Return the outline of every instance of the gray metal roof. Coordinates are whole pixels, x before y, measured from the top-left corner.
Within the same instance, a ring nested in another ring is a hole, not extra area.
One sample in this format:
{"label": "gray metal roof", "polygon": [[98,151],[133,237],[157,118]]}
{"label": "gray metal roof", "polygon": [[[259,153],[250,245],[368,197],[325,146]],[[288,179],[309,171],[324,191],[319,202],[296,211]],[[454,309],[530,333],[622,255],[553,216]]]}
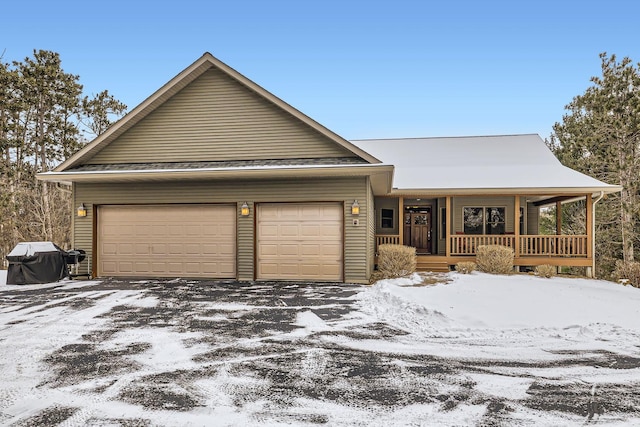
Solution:
{"label": "gray metal roof", "polygon": [[393,188],[400,190],[423,190],[447,192],[453,190],[527,190],[541,190],[611,192],[619,191],[622,187],[615,185],[610,185],[562,165],[538,135],[513,135],[466,137],[422,138],[364,140],[350,141],[355,145],[379,159],[385,164],[395,165]]}

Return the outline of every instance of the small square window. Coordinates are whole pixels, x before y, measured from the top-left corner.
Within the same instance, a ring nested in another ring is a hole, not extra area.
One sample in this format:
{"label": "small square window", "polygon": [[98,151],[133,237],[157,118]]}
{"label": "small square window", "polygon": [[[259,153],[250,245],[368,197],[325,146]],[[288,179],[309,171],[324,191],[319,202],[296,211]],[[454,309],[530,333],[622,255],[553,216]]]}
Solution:
{"label": "small square window", "polygon": [[381,209],[381,228],[394,228],[394,210],[392,209]]}

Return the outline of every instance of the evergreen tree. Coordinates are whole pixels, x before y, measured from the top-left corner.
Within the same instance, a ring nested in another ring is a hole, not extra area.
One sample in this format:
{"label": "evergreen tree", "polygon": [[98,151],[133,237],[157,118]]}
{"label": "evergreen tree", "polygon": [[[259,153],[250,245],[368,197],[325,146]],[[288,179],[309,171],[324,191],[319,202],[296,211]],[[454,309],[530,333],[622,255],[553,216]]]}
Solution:
{"label": "evergreen tree", "polygon": [[555,123],[550,145],[562,163],[611,184],[623,185],[622,192],[608,197],[597,206],[596,260],[601,274],[607,275],[614,267],[617,258],[628,262],[633,261],[638,242],[640,222],[638,216],[640,212],[638,193],[640,186],[638,167],[640,163],[640,73],[638,64],[634,65],[629,57],[618,61],[615,56],[601,53],[602,76],[591,78],[593,85],[586,90],[584,94],[575,97],[567,107],[562,123]]}
{"label": "evergreen tree", "polygon": [[72,211],[70,190],[48,182],[37,182],[35,176],[38,172],[49,171],[76,151],[87,141],[86,135],[93,137],[106,130],[111,123],[111,119],[124,113],[126,106],[104,91],[92,98],[82,97],[82,88],[77,75],[66,73],[62,68],[60,56],[54,52],[34,49],[33,56],[8,64],[0,62],[0,260],[18,241],[51,240],[64,247],[70,245],[70,226]]}

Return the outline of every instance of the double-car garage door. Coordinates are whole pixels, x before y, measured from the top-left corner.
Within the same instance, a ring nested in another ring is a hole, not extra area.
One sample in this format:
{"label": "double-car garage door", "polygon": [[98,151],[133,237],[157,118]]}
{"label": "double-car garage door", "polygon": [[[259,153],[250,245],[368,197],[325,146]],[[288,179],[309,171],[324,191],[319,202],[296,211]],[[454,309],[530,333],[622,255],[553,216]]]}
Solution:
{"label": "double-car garage door", "polygon": [[[236,205],[197,204],[193,205],[107,205],[98,207],[98,275],[128,277],[185,277],[236,278],[237,272]],[[341,281],[343,277],[343,208],[341,203],[264,203],[256,204],[255,243],[256,279],[273,279]],[[251,220],[240,217],[240,221]]]}
{"label": "double-car garage door", "polygon": [[234,205],[133,205],[131,206],[100,206],[98,212],[98,272],[100,276],[142,277],[196,277],[229,278],[236,277],[236,210]]}

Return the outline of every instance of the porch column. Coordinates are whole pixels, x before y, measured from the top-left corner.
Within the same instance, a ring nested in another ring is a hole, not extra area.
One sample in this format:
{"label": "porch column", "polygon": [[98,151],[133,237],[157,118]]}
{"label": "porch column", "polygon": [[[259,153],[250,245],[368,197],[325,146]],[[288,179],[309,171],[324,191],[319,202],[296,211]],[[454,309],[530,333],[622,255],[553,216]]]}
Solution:
{"label": "porch column", "polygon": [[514,234],[515,238],[514,247],[514,254],[517,259],[520,255],[520,196],[516,194],[514,204],[515,213],[514,216]]}
{"label": "porch column", "polygon": [[586,225],[587,239],[587,258],[591,260],[591,272],[587,271],[587,276],[595,277],[596,269],[596,260],[593,254],[593,248],[595,243],[593,238],[596,233],[596,229],[594,221],[593,201],[590,192],[585,201],[586,209],[587,209],[585,221]]}
{"label": "porch column", "polygon": [[401,196],[398,199],[398,225],[399,239],[399,243],[400,245],[404,245],[404,198],[405,197]]}
{"label": "porch column", "polygon": [[556,235],[561,235],[562,233],[561,226],[562,228],[562,205],[560,201],[559,201],[557,202],[556,203]]}
{"label": "porch column", "polygon": [[445,253],[446,257],[450,257],[451,249],[451,243],[450,239],[451,229],[451,220],[452,216],[451,207],[451,197],[447,195],[445,205],[445,245]]}

